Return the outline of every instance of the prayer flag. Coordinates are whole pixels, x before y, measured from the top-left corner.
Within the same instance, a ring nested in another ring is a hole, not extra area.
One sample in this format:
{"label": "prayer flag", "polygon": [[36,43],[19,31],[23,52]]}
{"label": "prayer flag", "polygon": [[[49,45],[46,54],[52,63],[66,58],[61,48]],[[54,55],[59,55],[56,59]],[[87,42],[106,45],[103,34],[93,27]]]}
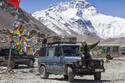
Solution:
{"label": "prayer flag", "polygon": [[8,4],[9,3],[14,6],[18,9],[19,7],[20,0],[8,0]]}
{"label": "prayer flag", "polygon": [[22,27],[22,25],[20,25],[19,30],[20,31]]}
{"label": "prayer flag", "polygon": [[14,27],[18,27],[20,23],[17,21],[16,21],[11,25]]}
{"label": "prayer flag", "polygon": [[37,42],[37,38],[35,38],[31,41],[33,42]]}
{"label": "prayer flag", "polygon": [[23,51],[24,49],[24,53],[25,51],[27,54],[28,50],[28,47],[24,47]]}
{"label": "prayer flag", "polygon": [[16,35],[20,34],[20,32],[18,28],[14,33]]}
{"label": "prayer flag", "polygon": [[39,52],[40,51],[36,50],[35,55],[36,56],[38,56]]}
{"label": "prayer flag", "polygon": [[21,48],[20,51],[21,54],[23,52],[23,48]]}
{"label": "prayer flag", "polygon": [[26,31],[26,29],[24,29],[22,33],[22,35],[25,35]]}
{"label": "prayer flag", "polygon": [[33,55],[35,55],[35,47],[32,51]]}

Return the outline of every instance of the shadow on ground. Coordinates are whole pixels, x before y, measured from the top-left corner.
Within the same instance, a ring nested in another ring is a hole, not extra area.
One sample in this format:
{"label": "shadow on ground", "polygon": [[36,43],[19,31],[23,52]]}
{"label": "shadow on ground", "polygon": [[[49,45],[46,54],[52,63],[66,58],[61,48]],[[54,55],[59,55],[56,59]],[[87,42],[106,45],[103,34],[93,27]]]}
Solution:
{"label": "shadow on ground", "polygon": [[26,69],[35,68],[33,67],[28,67],[24,65],[20,65],[22,66],[18,66],[17,68],[14,68],[18,70],[22,69]]}
{"label": "shadow on ground", "polygon": [[[108,80],[102,80],[98,81],[85,79],[76,79],[72,82],[70,83],[107,83],[108,81],[108,83],[112,81]],[[68,81],[63,78],[50,78],[48,79],[53,80],[64,81]]]}

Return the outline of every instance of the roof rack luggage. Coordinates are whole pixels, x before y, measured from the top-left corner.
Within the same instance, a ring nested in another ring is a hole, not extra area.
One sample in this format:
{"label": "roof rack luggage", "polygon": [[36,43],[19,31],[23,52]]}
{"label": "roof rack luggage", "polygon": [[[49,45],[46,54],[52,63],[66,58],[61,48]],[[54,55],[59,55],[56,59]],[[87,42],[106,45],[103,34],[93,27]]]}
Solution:
{"label": "roof rack luggage", "polygon": [[75,37],[67,37],[55,36],[50,36],[52,37],[48,37],[47,40],[47,44],[51,44],[62,43],[76,43],[77,42],[77,38]]}

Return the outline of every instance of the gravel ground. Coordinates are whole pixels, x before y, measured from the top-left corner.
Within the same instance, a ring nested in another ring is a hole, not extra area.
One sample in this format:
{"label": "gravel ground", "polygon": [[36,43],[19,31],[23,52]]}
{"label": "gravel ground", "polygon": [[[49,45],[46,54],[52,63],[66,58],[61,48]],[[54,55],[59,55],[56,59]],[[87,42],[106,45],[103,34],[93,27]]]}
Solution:
{"label": "gravel ground", "polygon": [[[37,65],[37,61],[35,64],[35,68],[26,68],[28,67],[24,65],[20,66],[19,67],[18,69],[14,69],[13,72],[12,72],[9,74],[6,73],[6,67],[0,67],[0,83],[69,83],[65,80],[64,80],[62,75],[51,75],[50,74],[49,79],[41,79],[39,75]],[[125,59],[121,58],[123,59],[115,59],[109,62],[110,63],[105,63],[105,66],[106,70],[103,74],[102,72],[102,80],[100,81],[95,81],[93,80],[93,76],[76,77],[75,76],[75,80],[74,83],[125,83]]]}

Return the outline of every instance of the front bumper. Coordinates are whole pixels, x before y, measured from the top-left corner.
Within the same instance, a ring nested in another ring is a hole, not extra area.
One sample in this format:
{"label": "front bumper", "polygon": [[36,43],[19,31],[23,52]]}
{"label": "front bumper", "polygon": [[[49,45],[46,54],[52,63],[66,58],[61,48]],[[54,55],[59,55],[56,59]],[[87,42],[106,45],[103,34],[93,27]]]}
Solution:
{"label": "front bumper", "polygon": [[97,72],[105,72],[105,69],[103,68],[92,69],[86,68],[81,68],[79,69],[75,69],[75,73],[78,75],[92,75],[96,73]]}

